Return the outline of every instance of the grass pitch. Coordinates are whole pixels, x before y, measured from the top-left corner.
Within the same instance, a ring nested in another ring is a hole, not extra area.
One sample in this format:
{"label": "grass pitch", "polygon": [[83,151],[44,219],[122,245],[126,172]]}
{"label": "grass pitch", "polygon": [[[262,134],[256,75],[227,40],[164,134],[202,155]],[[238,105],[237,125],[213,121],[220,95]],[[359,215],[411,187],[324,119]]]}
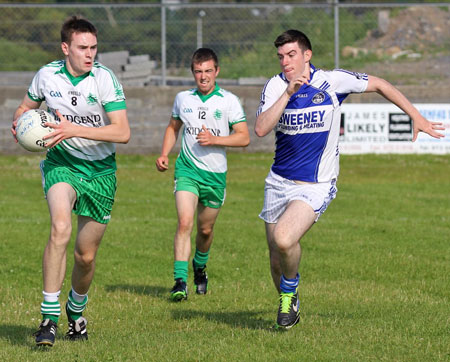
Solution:
{"label": "grass pitch", "polygon": [[[342,156],[338,197],[302,241],[303,257],[300,269],[301,322],[287,333],[272,332],[278,306],[277,295],[271,281],[263,223],[258,217],[263,199],[264,180],[272,161],[272,154],[230,153],[227,198],[215,228],[215,237],[208,266],[210,293],[204,297],[195,295],[191,268],[189,278],[189,301],[176,304],[168,301],[168,294],[172,284],[172,242],[176,224],[173,190],[173,156],[170,171],[158,174],[154,165],[155,156],[119,156],[119,185],[112,219],[98,253],[96,274],[89,294],[90,301],[85,314],[88,319],[89,342],[72,344],[61,339],[66,330],[66,316],[61,317],[55,346],[50,349],[35,349],[32,335],[40,321],[39,309],[42,298],[41,261],[49,230],[49,218],[40,183],[39,156],[0,156],[0,303],[0,361],[174,361],[369,361],[450,361],[450,164],[449,157],[425,155]],[[73,263],[73,240],[68,251],[68,270],[62,293],[63,303],[70,288],[70,273]]]}

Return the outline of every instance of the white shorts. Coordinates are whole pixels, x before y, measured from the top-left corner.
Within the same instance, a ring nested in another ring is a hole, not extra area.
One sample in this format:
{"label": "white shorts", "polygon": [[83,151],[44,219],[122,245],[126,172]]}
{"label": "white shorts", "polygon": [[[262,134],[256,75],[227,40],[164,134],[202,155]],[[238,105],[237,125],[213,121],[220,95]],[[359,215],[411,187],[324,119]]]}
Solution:
{"label": "white shorts", "polygon": [[296,200],[303,201],[312,207],[317,216],[315,222],[324,213],[328,206],[335,197],[337,192],[336,179],[327,182],[298,184],[293,181],[282,177],[270,170],[265,182],[265,191],[264,206],[259,216],[262,219],[267,223],[276,223],[284,212],[289,202]]}

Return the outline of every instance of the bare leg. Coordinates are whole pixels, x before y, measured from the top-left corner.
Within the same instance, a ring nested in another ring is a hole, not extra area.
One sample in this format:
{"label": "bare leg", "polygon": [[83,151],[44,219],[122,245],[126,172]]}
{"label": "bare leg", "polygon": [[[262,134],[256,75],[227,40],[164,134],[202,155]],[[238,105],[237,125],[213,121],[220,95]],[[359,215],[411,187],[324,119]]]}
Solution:
{"label": "bare leg", "polygon": [[288,279],[295,278],[298,272],[301,256],[301,251],[300,240],[314,223],[316,215],[311,207],[302,201],[291,201],[285,211],[276,224],[270,224],[266,223],[266,233],[269,249],[272,278],[277,289],[280,293],[280,279],[282,273]]}
{"label": "bare leg", "polygon": [[44,252],[43,261],[43,283],[44,291],[51,293],[61,290],[62,284],[65,277],[66,267],[66,249],[71,237],[72,228],[71,219],[71,214],[73,206],[76,200],[76,193],[70,185],[65,183],[57,183],[50,188],[47,194],[47,199],[51,221],[51,229],[49,239]]}
{"label": "bare leg", "polygon": [[178,223],[174,241],[174,260],[179,261],[188,261],[191,253],[191,243],[190,239],[193,228],[195,212],[198,202],[198,197],[193,193],[186,191],[177,191],[175,195],[176,204],[178,219]]}
{"label": "bare leg", "polygon": [[198,207],[197,225],[196,246],[199,251],[204,253],[208,252],[211,246],[213,239],[213,230],[215,222],[220,211],[220,209],[210,208],[200,204]]}
{"label": "bare leg", "polygon": [[275,286],[279,294],[281,292],[280,287],[280,280],[282,272],[281,269],[281,265],[279,253],[278,248],[273,238],[273,231],[275,228],[276,224],[268,223],[265,224],[266,230],[266,235],[268,244],[269,252],[270,264],[272,279]]}
{"label": "bare leg", "polygon": [[72,273],[72,286],[78,294],[87,294],[93,278],[95,269],[95,258],[107,225],[105,224],[99,223],[88,217],[82,216],[78,216],[78,232],[75,246],[74,259],[75,261]]}

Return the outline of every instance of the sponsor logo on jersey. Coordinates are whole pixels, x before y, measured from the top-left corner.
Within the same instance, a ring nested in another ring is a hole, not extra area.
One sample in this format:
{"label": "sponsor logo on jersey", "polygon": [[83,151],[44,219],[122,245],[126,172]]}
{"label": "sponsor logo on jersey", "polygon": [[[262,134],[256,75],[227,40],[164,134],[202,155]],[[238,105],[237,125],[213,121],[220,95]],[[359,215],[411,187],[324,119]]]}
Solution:
{"label": "sponsor logo on jersey", "polygon": [[50,93],[49,93],[51,97],[62,97],[62,96],[61,92],[57,91],[55,91],[51,90]]}
{"label": "sponsor logo on jersey", "polygon": [[[196,136],[197,135],[201,132],[203,131],[203,129],[198,127],[186,127],[185,132],[188,135],[192,135]],[[220,129],[207,128],[211,133],[212,135],[216,136],[220,136],[220,132],[221,133]]]}
{"label": "sponsor logo on jersey", "polygon": [[216,120],[220,120],[222,117],[222,112],[218,109],[217,108],[214,112],[213,116]]}
{"label": "sponsor logo on jersey", "polygon": [[81,93],[77,91],[68,91],[68,95],[71,96],[75,96],[80,97],[81,95]]}
{"label": "sponsor logo on jersey", "polygon": [[307,98],[308,96],[308,94],[306,93],[301,93],[296,95],[295,94],[294,99],[299,98]]}
{"label": "sponsor logo on jersey", "polygon": [[316,111],[305,112],[297,113],[284,113],[280,119],[278,125],[278,130],[293,131],[299,131],[303,129],[319,128],[324,127],[324,120],[325,110],[320,111],[318,110]]}
{"label": "sponsor logo on jersey", "polygon": [[97,114],[93,114],[95,115],[82,116],[78,115],[64,115],[64,116],[69,122],[80,125],[81,124],[89,124],[93,126],[94,127],[100,127],[101,125],[101,116]]}
{"label": "sponsor logo on jersey", "polygon": [[315,94],[313,98],[312,97],[312,102],[315,104],[321,104],[325,99],[325,94],[322,92],[318,92],[320,93]]}
{"label": "sponsor logo on jersey", "polygon": [[190,108],[185,108],[181,111],[184,113],[193,113],[193,110]]}

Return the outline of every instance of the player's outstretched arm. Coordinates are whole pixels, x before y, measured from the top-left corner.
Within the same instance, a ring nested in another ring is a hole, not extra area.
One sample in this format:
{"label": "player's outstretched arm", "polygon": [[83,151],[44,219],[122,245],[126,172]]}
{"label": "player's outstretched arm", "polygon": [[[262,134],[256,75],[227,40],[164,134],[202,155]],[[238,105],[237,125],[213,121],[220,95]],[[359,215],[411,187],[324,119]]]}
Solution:
{"label": "player's outstretched arm", "polygon": [[440,138],[445,136],[441,133],[437,131],[446,129],[441,122],[431,122],[424,118],[420,113],[402,93],[395,87],[384,79],[369,75],[368,86],[365,92],[376,92],[381,95],[389,101],[397,106],[410,116],[413,121],[413,142],[416,140],[419,132],[424,132],[435,138]]}
{"label": "player's outstretched arm", "polygon": [[168,156],[170,152],[176,143],[178,137],[179,131],[183,125],[182,121],[177,119],[171,118],[167,127],[164,135],[162,148],[160,157],[156,160],[156,166],[157,170],[163,172],[167,170],[169,165],[169,160]]}
{"label": "player's outstretched arm", "polygon": [[246,122],[240,122],[233,125],[233,133],[228,136],[215,136],[207,129],[205,125],[202,125],[202,131],[197,135],[197,139],[198,143],[202,146],[213,146],[236,147],[245,147],[249,145],[250,141],[249,133],[248,128]]}
{"label": "player's outstretched arm", "polygon": [[119,143],[126,143],[129,141],[131,133],[130,131],[126,109],[106,113],[107,114],[111,124],[101,127],[89,127],[79,126],[70,122],[56,109],[56,113],[60,120],[60,124],[46,123],[46,125],[54,129],[51,135],[43,137],[43,139],[51,138],[51,141],[47,142],[49,147],[53,147],[68,138],[77,137],[100,141]]}

